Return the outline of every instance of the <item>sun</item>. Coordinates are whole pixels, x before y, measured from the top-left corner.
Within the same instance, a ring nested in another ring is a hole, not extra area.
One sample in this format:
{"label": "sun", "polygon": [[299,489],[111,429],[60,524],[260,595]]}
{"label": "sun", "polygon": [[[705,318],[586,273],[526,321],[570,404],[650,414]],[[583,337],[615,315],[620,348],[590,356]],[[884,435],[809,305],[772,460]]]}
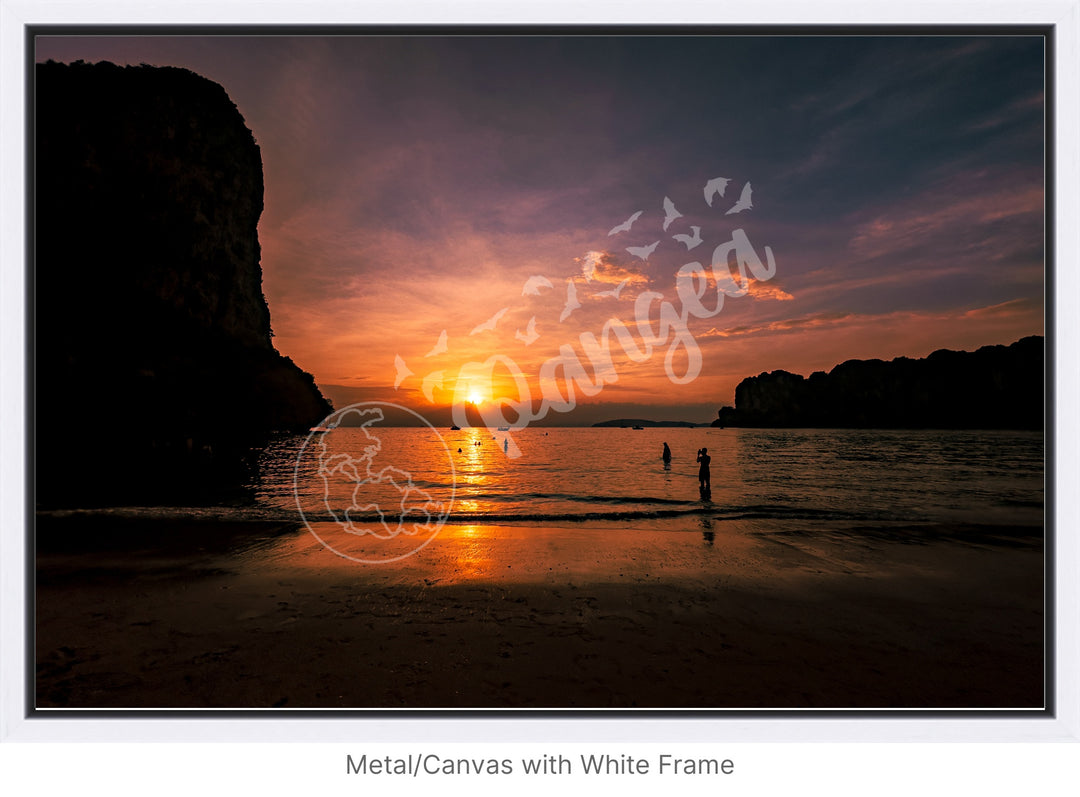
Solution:
{"label": "sun", "polygon": [[471,404],[478,405],[483,401],[483,398],[478,392],[474,391],[470,392],[466,399],[466,402]]}

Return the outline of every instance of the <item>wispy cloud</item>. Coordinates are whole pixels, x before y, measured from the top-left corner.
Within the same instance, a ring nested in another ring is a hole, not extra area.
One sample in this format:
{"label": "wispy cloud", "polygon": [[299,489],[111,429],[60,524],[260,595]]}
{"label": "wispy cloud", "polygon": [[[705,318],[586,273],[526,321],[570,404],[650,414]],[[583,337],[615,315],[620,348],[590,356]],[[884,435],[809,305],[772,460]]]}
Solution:
{"label": "wispy cloud", "polygon": [[1016,98],[1006,102],[1004,106],[993,111],[984,118],[973,122],[967,128],[969,132],[976,133],[990,131],[1006,125],[1022,121],[1034,114],[1042,114],[1045,107],[1045,99],[1043,91],[1038,91],[1029,95]]}
{"label": "wispy cloud", "polygon": [[783,318],[756,325],[745,325],[728,327],[716,326],[701,334],[700,338],[723,338],[752,337],[776,334],[802,333],[806,331],[839,328],[847,330],[874,325],[894,326],[899,323],[922,323],[938,328],[942,325],[956,325],[960,323],[977,323],[996,324],[1003,321],[1011,322],[1022,334],[1042,334],[1043,309],[1041,303],[1025,298],[988,306],[939,312],[895,311],[884,313],[868,313],[831,311],[790,318]]}
{"label": "wispy cloud", "polygon": [[975,174],[955,175],[948,181],[939,183],[857,227],[849,244],[852,251],[861,257],[872,258],[888,254],[893,255],[949,237],[966,239],[971,233],[988,225],[997,225],[1021,216],[1040,218],[1044,208],[1045,194],[1037,173],[1014,175],[1012,180],[1002,180],[999,175],[980,172]]}

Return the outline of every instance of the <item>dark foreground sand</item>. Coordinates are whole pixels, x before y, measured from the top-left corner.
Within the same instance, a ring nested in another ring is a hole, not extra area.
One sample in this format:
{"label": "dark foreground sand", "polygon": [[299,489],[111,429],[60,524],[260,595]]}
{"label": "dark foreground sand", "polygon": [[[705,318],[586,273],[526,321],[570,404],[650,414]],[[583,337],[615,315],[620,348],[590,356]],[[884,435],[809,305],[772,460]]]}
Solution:
{"label": "dark foreground sand", "polygon": [[942,526],[826,530],[796,523],[702,525],[694,518],[644,530],[597,524],[559,528],[450,525],[423,551],[391,565],[360,565],[327,552],[305,529],[281,524],[43,516],[39,518],[36,636],[37,707],[534,708],[1041,708],[1044,702],[1042,529]]}

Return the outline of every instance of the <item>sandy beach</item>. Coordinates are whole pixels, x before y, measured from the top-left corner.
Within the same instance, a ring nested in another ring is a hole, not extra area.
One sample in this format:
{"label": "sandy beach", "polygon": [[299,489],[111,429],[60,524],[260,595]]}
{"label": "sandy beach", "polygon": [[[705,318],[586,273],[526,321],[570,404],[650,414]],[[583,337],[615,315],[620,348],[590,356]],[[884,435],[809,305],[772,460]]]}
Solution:
{"label": "sandy beach", "polygon": [[594,523],[561,527],[449,525],[421,552],[391,564],[364,565],[333,555],[302,527],[269,523],[39,516],[36,607],[37,701],[38,708],[341,708],[374,709],[477,708],[771,708],[1041,708],[1043,704],[1043,529],[954,525],[813,529],[797,521],[714,523],[687,518],[633,529]]}

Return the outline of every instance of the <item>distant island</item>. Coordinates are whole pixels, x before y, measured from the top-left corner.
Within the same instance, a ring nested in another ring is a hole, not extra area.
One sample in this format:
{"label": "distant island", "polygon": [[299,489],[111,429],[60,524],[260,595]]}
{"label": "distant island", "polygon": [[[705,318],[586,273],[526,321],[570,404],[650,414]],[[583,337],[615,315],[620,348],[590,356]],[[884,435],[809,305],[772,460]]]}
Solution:
{"label": "distant island", "polygon": [[617,419],[594,423],[592,428],[601,427],[617,427],[622,428],[645,427],[672,427],[687,428],[706,427],[710,425],[709,423],[695,423],[684,421],[657,421],[641,419]]}
{"label": "distant island", "polygon": [[1045,343],[1042,336],[1030,336],[1008,345],[985,346],[973,352],[939,350],[922,359],[852,360],[839,364],[827,373],[820,371],[806,377],[779,370],[744,379],[736,388],[735,407],[720,408],[713,427],[920,428],[977,429],[1040,429],[1044,428],[1045,390]]}

